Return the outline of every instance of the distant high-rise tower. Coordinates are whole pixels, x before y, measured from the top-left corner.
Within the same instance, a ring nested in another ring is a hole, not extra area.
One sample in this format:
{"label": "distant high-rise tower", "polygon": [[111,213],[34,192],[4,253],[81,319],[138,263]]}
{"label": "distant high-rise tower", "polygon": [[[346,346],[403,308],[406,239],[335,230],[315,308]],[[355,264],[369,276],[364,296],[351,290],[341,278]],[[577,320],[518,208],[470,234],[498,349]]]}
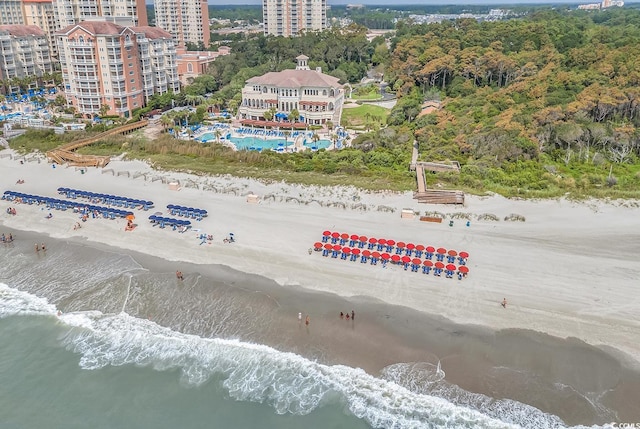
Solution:
{"label": "distant high-rise tower", "polygon": [[210,40],[209,17],[207,0],[154,0],[155,25],[171,33],[178,44],[183,46],[187,43],[197,44],[202,43],[205,48],[209,46]]}
{"label": "distant high-rise tower", "polygon": [[137,25],[144,26],[148,25],[145,0],[53,0],[53,6],[56,19],[56,30],[87,20],[106,18],[120,18],[123,23],[122,18],[129,18],[128,23],[133,26]]}
{"label": "distant high-rise tower", "polygon": [[55,32],[57,28],[53,9],[52,0],[23,0],[22,9],[23,7],[23,17],[25,25],[32,25],[38,27],[44,31],[48,39],[50,50],[50,57],[57,57],[57,50],[55,40]]}
{"label": "distant high-rise tower", "polygon": [[305,30],[323,30],[327,28],[327,23],[326,14],[327,4],[326,0],[263,0],[263,13],[264,35],[289,36],[294,36]]}
{"label": "distant high-rise tower", "polygon": [[24,21],[22,9],[22,4],[21,0],[0,0],[0,25],[24,24]]}

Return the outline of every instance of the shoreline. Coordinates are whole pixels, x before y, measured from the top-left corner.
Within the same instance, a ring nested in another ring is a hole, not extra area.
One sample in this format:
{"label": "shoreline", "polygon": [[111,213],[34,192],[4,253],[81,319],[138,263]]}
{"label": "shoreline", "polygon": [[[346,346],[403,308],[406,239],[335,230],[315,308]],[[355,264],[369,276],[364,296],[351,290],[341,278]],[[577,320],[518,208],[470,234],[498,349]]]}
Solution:
{"label": "shoreline", "polygon": [[[157,207],[147,212],[135,211],[137,227],[133,232],[124,232],[125,220],[89,219],[79,231],[72,230],[78,215],[54,210],[52,219],[46,219],[42,207],[17,204],[17,216],[6,215],[7,201],[0,202],[0,221],[5,228],[44,234],[60,240],[88,241],[87,246],[99,244],[168,261],[172,268],[188,262],[201,266],[213,263],[276,281],[282,294],[313,293],[329,294],[332,300],[343,300],[392,309],[400,315],[408,313],[449,320],[455,324],[501,333],[516,330],[521,336],[530,331],[563,339],[577,338],[614,355],[634,371],[640,369],[640,328],[634,317],[640,308],[635,280],[640,274],[640,267],[634,256],[640,252],[640,241],[634,239],[633,219],[640,211],[634,202],[617,205],[596,201],[577,203],[563,200],[533,201],[507,200],[499,197],[471,198],[466,208],[418,205],[409,194],[387,193],[361,193],[354,189],[306,187],[278,183],[267,185],[246,179],[191,176],[183,173],[157,172],[140,162],[115,161],[109,165],[114,175],[90,169],[84,175],[74,169],[0,159],[1,189],[60,198],[55,190],[60,186],[153,200]],[[470,276],[462,281],[361,264],[326,258],[306,252],[326,229],[419,242],[469,251]],[[208,209],[209,217],[192,225],[201,231],[183,233],[151,227],[146,218],[170,203]],[[495,222],[473,220],[468,228],[459,220],[452,226],[400,219],[400,209],[407,207],[422,211],[463,212],[478,215],[491,212],[502,220]],[[412,349],[412,344],[423,344],[421,326],[381,314],[374,319],[379,328],[400,337],[407,357],[422,350]],[[334,331],[332,316],[325,310],[320,317],[312,316],[312,326],[326,325],[327,342]],[[366,205],[367,211],[325,206],[333,203]],[[501,219],[513,212],[527,218],[525,222],[506,222]],[[200,247],[197,233],[213,234],[215,240]],[[365,367],[367,362],[349,361],[349,353],[335,351],[350,365]],[[247,204],[245,195],[251,192],[263,198],[260,204]],[[176,178],[182,186],[181,191],[169,191],[167,184]],[[229,232],[234,232],[238,242],[230,244],[221,243]],[[132,179],[139,172],[166,180]],[[313,200],[324,203],[297,204],[294,200]],[[377,211],[380,206],[393,207],[395,212]],[[509,303],[505,310],[498,304],[505,296]],[[457,361],[455,370],[463,373],[464,365]],[[228,189],[228,193],[214,193],[211,189]],[[398,333],[401,326],[407,326],[407,332]],[[349,346],[350,339],[336,349]],[[130,172],[128,177],[114,172]],[[26,184],[14,185],[19,178]]]}

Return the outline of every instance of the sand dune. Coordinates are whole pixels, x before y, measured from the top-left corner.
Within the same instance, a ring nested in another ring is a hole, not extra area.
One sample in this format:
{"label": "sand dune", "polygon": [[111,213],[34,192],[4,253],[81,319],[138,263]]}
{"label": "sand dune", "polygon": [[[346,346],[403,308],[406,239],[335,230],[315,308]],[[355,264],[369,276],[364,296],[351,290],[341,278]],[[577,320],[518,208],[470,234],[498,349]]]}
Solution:
{"label": "sand dune", "polygon": [[[112,161],[107,172],[92,168],[84,174],[76,168],[53,167],[45,162],[20,163],[5,157],[0,160],[0,191],[11,190],[59,198],[56,189],[61,186],[152,200],[156,208],[149,212],[136,211],[138,227],[132,232],[124,232],[125,220],[90,219],[77,231],[72,228],[79,218],[71,212],[53,212],[54,217],[46,220],[44,207],[13,204],[19,213],[15,216],[6,215],[7,201],[0,202],[0,222],[8,227],[45,233],[58,238],[76,237],[151,254],[172,261],[223,264],[242,271],[263,275],[284,284],[352,296],[360,295],[438,315],[460,322],[499,328],[528,328],[561,337],[577,337],[591,344],[615,347],[640,362],[640,289],[637,282],[640,277],[640,234],[636,225],[640,210],[636,201],[598,201],[576,202],[565,200],[523,201],[498,197],[468,197],[466,207],[420,205],[413,200],[410,193],[365,193],[353,188],[303,187],[281,183],[265,184],[252,180],[227,177],[202,177],[183,173],[157,172],[142,162]],[[462,281],[413,273],[394,266],[384,268],[328,258],[307,251],[326,229],[469,251],[470,276]],[[206,209],[210,215],[186,233],[152,227],[146,218],[156,212],[167,213],[166,205],[171,203]],[[460,220],[438,224],[400,218],[402,208],[447,213],[467,212],[473,216],[469,228]],[[264,198],[259,204],[247,204],[246,195],[250,191]],[[488,213],[496,215],[500,221],[478,221],[475,216]],[[213,234],[212,243],[200,245],[199,233]],[[525,217],[525,222],[503,221],[512,212]],[[238,242],[228,245],[221,241],[232,231]],[[169,190],[169,182],[180,182],[180,191]],[[505,297],[509,303],[505,310],[498,303]]]}

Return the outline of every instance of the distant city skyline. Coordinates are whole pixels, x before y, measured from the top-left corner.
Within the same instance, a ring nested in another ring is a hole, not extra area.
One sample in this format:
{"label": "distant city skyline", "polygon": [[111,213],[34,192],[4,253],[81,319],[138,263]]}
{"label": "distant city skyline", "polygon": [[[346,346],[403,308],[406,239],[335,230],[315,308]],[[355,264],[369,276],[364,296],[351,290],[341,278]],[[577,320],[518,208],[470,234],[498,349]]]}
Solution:
{"label": "distant city skyline", "polygon": [[[468,5],[472,6],[481,5],[510,6],[508,5],[535,5],[546,4],[550,5],[554,4],[573,5],[583,4],[588,1],[572,0],[504,0],[500,1],[490,0],[401,0],[393,6],[415,6],[426,5],[431,6]],[[334,5],[361,4],[368,6],[386,6],[393,9],[389,4],[388,0],[368,0],[364,1],[342,0],[328,0],[329,6]],[[208,0],[209,5],[225,6],[230,5],[236,6],[247,5],[255,6],[262,5],[262,0]],[[639,3],[640,0],[629,0],[624,3]],[[146,0],[148,5],[153,4],[153,0]]]}

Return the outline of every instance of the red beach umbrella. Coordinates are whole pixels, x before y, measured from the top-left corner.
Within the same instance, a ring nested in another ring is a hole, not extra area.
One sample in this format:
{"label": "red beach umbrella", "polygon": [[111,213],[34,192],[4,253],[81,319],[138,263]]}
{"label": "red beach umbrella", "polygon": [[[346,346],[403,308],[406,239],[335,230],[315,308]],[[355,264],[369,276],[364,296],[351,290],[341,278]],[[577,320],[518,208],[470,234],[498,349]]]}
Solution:
{"label": "red beach umbrella", "polygon": [[406,246],[406,247],[408,250],[412,250],[416,248],[415,244],[411,243],[408,243]]}
{"label": "red beach umbrella", "polygon": [[459,257],[466,258],[470,257],[469,256],[469,254],[467,252],[463,251],[459,253]]}
{"label": "red beach umbrella", "polygon": [[319,242],[315,242],[317,243],[314,243],[314,247],[315,249],[319,249],[323,247],[323,244]]}
{"label": "red beach umbrella", "polygon": [[433,262],[429,260],[424,260],[423,263],[424,266],[431,267],[433,266]]}
{"label": "red beach umbrella", "polygon": [[342,250],[343,253],[347,254],[351,253],[351,248],[347,247],[343,247]]}
{"label": "red beach umbrella", "polygon": [[443,269],[445,267],[443,263],[441,262],[436,262],[434,265],[435,267],[439,269]]}
{"label": "red beach umbrella", "polygon": [[387,240],[386,243],[386,245],[391,246],[393,246],[397,243],[393,240]]}
{"label": "red beach umbrella", "polygon": [[386,239],[378,239],[378,244],[382,245],[386,245],[387,241]]}
{"label": "red beach umbrella", "polygon": [[399,262],[401,258],[399,255],[395,254],[391,256],[391,260],[394,262]]}
{"label": "red beach umbrella", "polygon": [[435,252],[435,248],[432,246],[427,246],[426,248],[426,252],[430,253],[434,253]]}
{"label": "red beach umbrella", "polygon": [[371,252],[368,250],[364,250],[362,253],[362,255],[366,257],[370,257],[371,256]]}
{"label": "red beach umbrella", "polygon": [[359,255],[361,253],[360,249],[356,248],[355,248],[351,250],[351,253],[355,255]]}
{"label": "red beach umbrella", "polygon": [[327,231],[329,230],[323,232],[323,236],[329,236],[331,235],[331,231]]}
{"label": "red beach umbrella", "polygon": [[469,268],[466,266],[459,266],[458,269],[458,271],[465,274],[469,272]]}
{"label": "red beach umbrella", "polygon": [[417,258],[415,258],[411,260],[412,264],[419,265],[422,263],[421,259]]}
{"label": "red beach umbrella", "polygon": [[453,257],[457,256],[457,252],[454,250],[449,250],[447,254],[450,256],[454,256]]}
{"label": "red beach umbrella", "polygon": [[346,233],[344,233],[340,235],[341,239],[345,240],[349,239],[349,235]]}
{"label": "red beach umbrella", "polygon": [[333,232],[331,235],[332,238],[339,238],[340,236],[341,235],[337,232]]}
{"label": "red beach umbrella", "polygon": [[380,253],[376,251],[371,254],[372,257],[378,259],[382,256],[381,255]]}
{"label": "red beach umbrella", "polygon": [[375,244],[377,243],[377,239],[373,238],[371,238],[367,241],[371,244]]}
{"label": "red beach umbrella", "polygon": [[335,251],[339,251],[343,248],[341,246],[336,244],[337,245],[334,245],[332,249]]}
{"label": "red beach umbrella", "polygon": [[403,242],[398,242],[396,245],[396,247],[401,248],[403,248],[407,245]]}
{"label": "red beach umbrella", "polygon": [[381,258],[385,260],[389,260],[391,257],[392,256],[388,253],[382,253],[381,256]]}
{"label": "red beach umbrella", "polygon": [[437,251],[438,254],[446,254],[447,250],[444,248],[438,248]]}
{"label": "red beach umbrella", "polygon": [[355,241],[359,240],[359,236],[355,234],[352,234],[350,237],[350,239]]}
{"label": "red beach umbrella", "polygon": [[403,263],[407,263],[411,262],[411,258],[410,257],[405,255],[401,259]]}
{"label": "red beach umbrella", "polygon": [[445,268],[450,271],[454,271],[456,270],[456,266],[453,264],[447,264]]}
{"label": "red beach umbrella", "polygon": [[368,238],[365,236],[360,236],[359,239],[360,242],[367,242]]}
{"label": "red beach umbrella", "polygon": [[417,245],[415,249],[418,251],[423,251],[425,250],[425,246],[423,245],[419,245],[421,244]]}
{"label": "red beach umbrella", "polygon": [[325,243],[327,244],[324,244],[324,249],[329,250],[330,250],[334,247],[329,243]]}

